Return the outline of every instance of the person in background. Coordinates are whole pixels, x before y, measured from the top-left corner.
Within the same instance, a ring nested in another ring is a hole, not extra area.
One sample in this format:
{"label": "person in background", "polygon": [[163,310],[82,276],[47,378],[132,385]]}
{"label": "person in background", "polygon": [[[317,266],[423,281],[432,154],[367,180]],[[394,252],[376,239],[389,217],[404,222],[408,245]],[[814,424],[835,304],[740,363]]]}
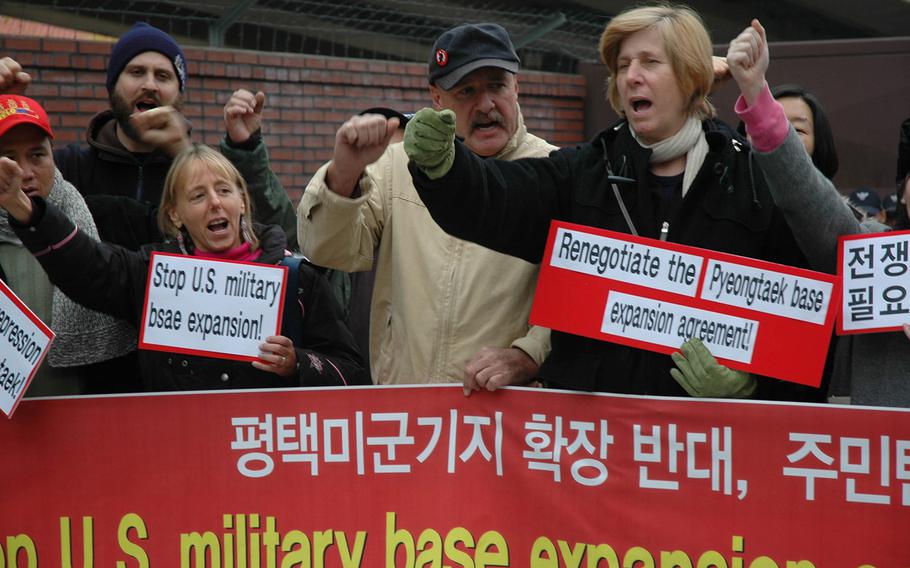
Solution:
{"label": "person in background", "polygon": [[[183,50],[170,35],[144,22],[137,22],[112,47],[107,69],[106,86],[111,107],[94,116],[88,126],[84,145],[72,144],[55,149],[54,159],[63,176],[83,194],[103,239],[136,250],[141,246],[161,239],[155,223],[155,208],[159,203],[164,181],[174,156],[190,143],[190,127],[182,112],[189,77]],[[266,224],[278,224],[284,228],[291,248],[296,250],[296,221],[293,207],[283,187],[269,167],[268,156],[261,134],[261,117],[266,95],[240,89],[233,93],[224,110],[226,133],[219,150],[231,160],[251,186],[251,195],[257,210],[258,220]],[[0,61],[0,91],[25,92],[32,78],[15,60],[5,58]],[[150,116],[141,117],[148,110],[156,110]]]}
{"label": "person in background", "polygon": [[[16,182],[7,184],[0,193],[0,205],[9,213],[14,232],[37,258],[54,283],[70,297],[83,304],[137,324],[141,321],[151,252],[160,251],[212,259],[277,264],[283,261],[287,251],[285,235],[279,226],[252,225],[251,204],[244,181],[235,167],[221,154],[205,146],[193,145],[177,154],[166,179],[159,209],[159,227],[170,241],[148,245],[137,251],[93,240],[76,228],[56,206],[37,195],[28,196]],[[232,360],[148,350],[139,351],[141,376],[145,390],[156,391],[309,386],[340,386],[365,383],[361,357],[324,280],[312,267],[300,262],[298,290],[285,298],[285,315],[296,309],[300,318],[285,316],[281,335],[267,337],[260,347],[259,359],[251,363]]]}
{"label": "person in background", "polygon": [[[370,357],[373,380],[379,384],[456,382],[463,384],[466,394],[478,389],[494,390],[503,385],[528,384],[549,352],[549,330],[528,325],[538,267],[447,235],[434,223],[414,189],[405,154],[400,144],[389,144],[400,124],[399,118],[372,114],[352,117],[337,130],[333,159],[317,171],[306,189],[298,209],[298,233],[303,253],[318,265],[351,272],[377,269],[371,309]],[[555,148],[526,130],[518,102],[518,57],[505,29],[493,23],[460,25],[441,34],[433,46],[428,67],[429,90],[435,108],[453,110],[457,116],[455,128],[469,150],[479,156],[509,160],[546,155]]]}
{"label": "person in background", "polygon": [[774,87],[771,91],[772,96],[781,103],[787,118],[794,128],[816,167],[827,178],[833,180],[839,168],[839,161],[830,122],[822,104],[815,94],[796,84],[785,84]]}
{"label": "person in background", "polygon": [[[770,90],[772,97],[780,103],[787,119],[793,126],[801,142],[816,168],[828,179],[833,180],[839,168],[839,160],[833,134],[827,114],[819,99],[811,92],[798,84],[783,84]],[[740,122],[737,129],[743,136],[747,134],[745,124]],[[722,79],[729,79],[729,68],[722,74],[717,78]]]}
{"label": "person in background", "polygon": [[[0,214],[0,270],[3,280],[30,309],[55,332],[56,336],[51,348],[29,387],[25,396],[40,396],[82,394],[87,388],[81,371],[85,366],[117,358],[136,349],[136,331],[127,323],[88,309],[73,301],[57,288],[11,228],[8,216],[3,210]],[[0,193],[20,189],[26,195],[39,197],[56,206],[81,227],[88,239],[98,239],[97,229],[82,197],[71,184],[65,181],[53,162],[52,147],[53,133],[47,114],[38,102],[22,95],[0,95]]]}
{"label": "person in background", "polygon": [[[833,180],[839,168],[839,161],[832,129],[829,120],[822,104],[816,95],[798,84],[785,84],[770,89],[771,96],[780,103],[787,121],[791,124],[798,138],[817,170],[828,179]],[[847,336],[838,336],[832,332],[820,389],[802,389],[807,402],[824,402],[830,387],[835,355],[838,348],[838,343],[848,343],[852,340]],[[740,121],[738,128],[739,133],[747,135],[745,122]],[[865,213],[853,207],[857,219],[862,219]],[[729,67],[721,78],[730,78]]]}
{"label": "person in background", "polygon": [[[842,235],[882,232],[888,228],[873,219],[859,220],[824,173],[815,167],[797,133],[785,115],[783,108],[772,96],[765,79],[770,57],[764,29],[756,19],[730,45],[727,57],[731,72],[741,91],[735,110],[745,124],[753,143],[755,161],[760,166],[772,195],[793,229],[796,239],[813,269],[832,273],[836,272],[838,239]],[[849,396],[852,404],[910,407],[910,346],[902,332],[850,335],[850,341],[837,341],[830,392],[834,396]],[[898,207],[898,225],[910,227],[906,207]],[[898,196],[904,196],[907,187],[898,189]]]}
{"label": "person in background", "polygon": [[893,229],[896,225],[899,203],[899,198],[897,193],[888,193],[883,200],[883,209],[885,213],[885,225]]}
{"label": "person in background", "polygon": [[886,213],[881,199],[877,193],[871,189],[867,188],[860,188],[848,194],[848,199],[853,206],[863,213],[864,216],[875,220],[880,223],[884,223]]}
{"label": "person in background", "polygon": [[[441,227],[452,234],[532,262],[541,262],[551,220],[560,220],[796,266],[806,264],[760,173],[752,169],[749,147],[732,128],[715,119],[715,110],[707,98],[715,75],[710,38],[699,16],[687,7],[659,6],[630,9],[611,19],[600,40],[600,54],[610,73],[607,89],[609,102],[622,118],[585,145],[560,150],[543,159],[528,159],[515,163],[474,157],[455,136],[454,121],[447,111],[419,110],[407,126],[404,147],[411,160],[410,169],[419,195]],[[539,371],[549,385],[573,389],[653,395],[788,398],[788,384],[725,368],[698,339],[690,339],[672,356],[553,330],[551,354]],[[632,184],[611,184],[608,174],[634,179]]]}

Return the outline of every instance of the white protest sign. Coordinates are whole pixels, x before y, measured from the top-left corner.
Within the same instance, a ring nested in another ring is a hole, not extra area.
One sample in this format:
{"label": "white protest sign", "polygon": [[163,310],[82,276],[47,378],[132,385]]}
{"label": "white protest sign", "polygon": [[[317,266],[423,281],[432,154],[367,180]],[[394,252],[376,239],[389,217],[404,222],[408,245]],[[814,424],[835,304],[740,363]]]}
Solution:
{"label": "white protest sign", "polygon": [[0,280],[0,409],[10,418],[47,353],[55,334]]}
{"label": "white protest sign", "polygon": [[614,238],[559,227],[549,263],[553,266],[607,279],[620,280],[627,283],[694,297],[700,278],[703,259],[698,256]]}
{"label": "white protest sign", "polygon": [[704,286],[701,293],[703,299],[822,325],[825,321],[832,292],[833,286],[830,282],[713,259],[709,259]]}
{"label": "white protest sign", "polygon": [[159,253],[153,253],[150,263],[146,295],[140,332],[140,348],[252,361],[258,358],[259,346],[267,336],[279,334],[287,272],[287,267],[238,262],[232,262]]}
{"label": "white protest sign", "polygon": [[700,339],[715,356],[744,363],[751,363],[759,326],[757,321],[653,299],[613,291],[609,293],[605,309],[601,331],[648,343],[674,348],[678,348],[687,340],[694,337]]}
{"label": "white protest sign", "polygon": [[843,280],[843,290],[838,329],[838,333],[866,333],[899,330],[902,324],[910,323],[910,298],[907,293],[910,286],[910,231],[842,237],[839,244],[838,274]]}

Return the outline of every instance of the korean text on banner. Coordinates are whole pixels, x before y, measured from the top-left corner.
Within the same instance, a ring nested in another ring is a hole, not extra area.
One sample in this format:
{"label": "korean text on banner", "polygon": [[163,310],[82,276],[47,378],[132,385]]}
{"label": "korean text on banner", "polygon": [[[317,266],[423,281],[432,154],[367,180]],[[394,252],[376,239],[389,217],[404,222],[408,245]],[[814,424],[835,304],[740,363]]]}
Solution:
{"label": "korean text on banner", "polygon": [[49,566],[282,567],[587,566],[843,568],[910,566],[910,410],[622,396],[517,388],[463,397],[460,385],[428,387],[309,389],[24,400],[14,420],[0,421],[0,445],[8,458],[0,470],[3,508],[0,518],[0,553],[14,566]]}
{"label": "korean text on banner", "polygon": [[530,322],[560,331],[663,353],[672,353],[691,337],[699,338],[722,363],[734,368],[818,387],[835,317],[835,299],[839,281],[831,275],[708,250],[556,221],[551,226]]}
{"label": "korean text on banner", "polygon": [[269,335],[279,335],[287,275],[287,267],[197,258],[161,253],[152,253],[139,342],[140,348],[185,353],[240,360],[256,360],[260,351],[259,346]]}
{"label": "korean text on banner", "polygon": [[910,285],[910,231],[900,231],[870,235],[854,235],[841,237],[839,241],[838,274],[843,279],[843,291],[837,328],[839,334],[869,333],[900,330],[902,324],[910,323],[910,298],[908,292]]}
{"label": "korean text on banner", "polygon": [[0,408],[7,416],[11,417],[32,379],[43,361],[54,338],[54,334],[12,291],[4,282],[0,279]]}

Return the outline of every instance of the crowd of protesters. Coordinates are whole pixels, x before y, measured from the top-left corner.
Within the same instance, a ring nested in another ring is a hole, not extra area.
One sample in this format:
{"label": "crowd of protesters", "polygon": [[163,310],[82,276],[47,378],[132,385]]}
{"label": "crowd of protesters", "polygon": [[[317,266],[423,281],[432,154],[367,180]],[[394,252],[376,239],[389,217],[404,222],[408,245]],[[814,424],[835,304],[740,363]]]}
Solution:
{"label": "crowd of protesters", "polygon": [[[90,119],[85,143],[54,148],[51,123],[39,102],[25,96],[32,76],[10,57],[0,60],[0,276],[58,335],[31,387],[28,396],[112,392],[415,383],[461,383],[465,392],[531,384],[556,388],[664,396],[728,397],[823,402],[833,395],[850,397],[854,404],[910,407],[910,343],[900,331],[834,338],[821,387],[813,388],[727,368],[695,337],[669,355],[528,324],[550,221],[556,219],[830,273],[836,272],[839,236],[910,229],[907,147],[899,151],[897,191],[882,198],[864,187],[843,198],[832,182],[839,165],[832,130],[819,97],[796,85],[769,86],[765,78],[771,59],[764,28],[754,20],[730,44],[726,58],[712,57],[711,40],[697,12],[666,5],[630,9],[609,20],[598,47],[608,71],[607,101],[621,117],[587,144],[559,149],[527,130],[518,100],[520,60],[505,29],[493,23],[463,24],[440,34],[429,56],[429,107],[411,115],[388,109],[369,109],[338,127],[332,159],[314,174],[296,211],[270,165],[262,131],[265,94],[238,89],[224,104],[225,135],[217,150],[196,144],[180,108],[189,78],[182,49],[169,35],[145,23],[136,24],[114,44],[106,71],[110,108]],[[151,255],[156,250],[202,258],[290,266],[297,274],[280,335],[266,337],[254,362],[136,349]],[[734,108],[742,122],[737,130],[718,120],[709,96],[716,82],[731,78],[741,92]],[[903,146],[910,130],[910,119],[901,126]],[[616,186],[614,173],[635,182]]]}

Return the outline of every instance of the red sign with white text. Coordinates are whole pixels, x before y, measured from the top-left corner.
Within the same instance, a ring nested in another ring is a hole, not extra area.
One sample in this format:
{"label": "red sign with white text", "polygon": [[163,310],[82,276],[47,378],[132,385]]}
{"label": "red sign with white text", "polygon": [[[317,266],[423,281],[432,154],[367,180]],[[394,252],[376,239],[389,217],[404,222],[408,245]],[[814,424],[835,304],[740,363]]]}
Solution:
{"label": "red sign with white text", "polygon": [[465,399],[460,385],[434,387],[344,388],[65,398],[23,401],[14,420],[0,422],[0,444],[6,458],[0,472],[0,556],[10,566],[68,566],[234,567],[521,566],[704,566],[896,567],[910,565],[910,410],[604,395],[527,389],[480,392]]}
{"label": "red sign with white text", "polygon": [[530,319],[532,323],[561,331],[668,354],[692,337],[698,337],[721,363],[737,369],[812,386],[819,385],[834,321],[839,282],[834,276],[749,258],[568,223],[554,222],[551,227]]}

